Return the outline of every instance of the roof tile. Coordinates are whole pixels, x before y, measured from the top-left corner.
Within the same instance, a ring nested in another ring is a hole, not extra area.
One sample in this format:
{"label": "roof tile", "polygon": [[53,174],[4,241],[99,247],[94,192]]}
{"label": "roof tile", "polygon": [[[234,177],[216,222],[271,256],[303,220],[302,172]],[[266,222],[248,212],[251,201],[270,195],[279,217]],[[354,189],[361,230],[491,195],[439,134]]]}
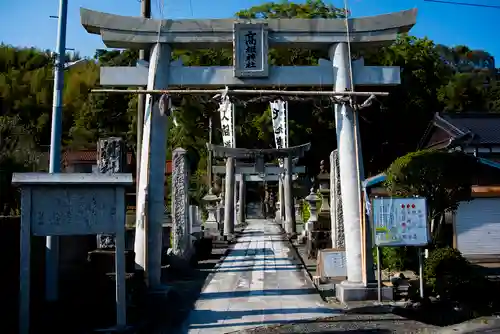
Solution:
{"label": "roof tile", "polygon": [[500,144],[500,113],[488,113],[484,112],[482,113],[464,113],[450,114],[446,113],[440,115],[443,119],[450,123],[464,133],[471,132],[474,136],[474,143],[479,144]]}

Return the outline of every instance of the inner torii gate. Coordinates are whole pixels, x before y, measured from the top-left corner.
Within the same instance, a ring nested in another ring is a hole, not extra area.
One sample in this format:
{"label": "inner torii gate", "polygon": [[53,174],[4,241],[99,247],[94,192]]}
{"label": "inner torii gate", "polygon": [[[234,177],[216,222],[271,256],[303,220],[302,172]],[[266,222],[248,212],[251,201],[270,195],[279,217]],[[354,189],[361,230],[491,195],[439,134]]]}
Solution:
{"label": "inner torii gate", "polygon": [[[243,163],[236,163],[235,170],[235,181],[239,183],[239,190],[240,206],[238,214],[238,220],[240,223],[244,221],[245,217],[245,212],[246,198],[244,194],[246,190],[246,182],[256,182],[279,181],[285,171],[284,168],[271,164],[266,164],[263,166],[258,166],[257,164]],[[305,174],[305,166],[296,166],[292,165],[291,177],[294,181],[298,176],[298,174]],[[226,166],[213,166],[211,171],[215,174],[226,176]],[[284,201],[280,204],[284,205]]]}
{"label": "inner torii gate", "polygon": [[263,174],[266,169],[264,161],[267,158],[274,159],[279,158],[283,158],[284,162],[283,172],[284,176],[283,182],[284,186],[285,203],[281,204],[285,206],[286,214],[286,220],[285,231],[291,235],[296,231],[292,192],[292,158],[297,157],[302,157],[310,148],[310,143],[287,148],[275,149],[258,149],[236,148],[215,145],[207,143],[207,148],[214,153],[214,157],[219,157],[226,158],[226,177],[225,192],[227,196],[225,199],[224,222],[224,235],[231,235],[234,231],[235,218],[234,215],[234,208],[236,204],[234,200],[235,180],[235,159],[256,159],[255,168],[258,173]]}
{"label": "inner torii gate", "polygon": [[[232,19],[200,20],[157,20],[120,16],[81,9],[81,23],[89,33],[99,34],[107,47],[118,48],[151,49],[150,65],[133,67],[101,67],[101,85],[129,87],[134,86],[147,86],[147,90],[128,90],[122,93],[147,93],[137,206],[139,213],[136,224],[136,263],[146,270],[150,287],[160,286],[161,239],[159,240],[164,204],[164,169],[166,156],[167,118],[151,94],[172,94],[223,93],[222,87],[230,87],[229,94],[293,95],[337,96],[335,114],[345,232],[347,280],[336,288],[343,300],[362,299],[366,296],[366,279],[369,268],[363,263],[361,225],[360,189],[361,185],[359,159],[356,153],[360,148],[356,133],[357,116],[352,109],[350,97],[355,96],[388,95],[382,92],[354,92],[354,85],[359,87],[390,86],[400,84],[400,67],[364,66],[363,59],[351,63],[350,46],[354,48],[377,47],[395,40],[400,33],[408,32],[416,22],[416,9],[371,17],[352,19],[300,19],[236,20]],[[234,48],[234,66],[196,67],[186,67],[178,62],[171,62],[172,48],[187,49],[221,48]],[[330,60],[321,60],[318,66],[269,66],[267,61],[269,46],[310,49],[324,49],[329,51]],[[288,88],[306,86],[325,88],[323,92],[269,90],[270,87]],[[146,212],[148,219],[147,228],[144,222]],[[237,87],[253,87],[243,91]],[[195,88],[205,90],[185,90]]]}

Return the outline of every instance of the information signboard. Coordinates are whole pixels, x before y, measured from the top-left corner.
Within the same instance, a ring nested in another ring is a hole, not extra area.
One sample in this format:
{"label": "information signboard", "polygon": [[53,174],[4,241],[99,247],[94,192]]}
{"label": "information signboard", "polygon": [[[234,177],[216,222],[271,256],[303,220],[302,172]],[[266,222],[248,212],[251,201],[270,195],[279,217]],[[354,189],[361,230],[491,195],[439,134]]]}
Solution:
{"label": "information signboard", "polygon": [[428,244],[429,238],[427,219],[427,214],[426,199],[417,197],[405,198],[387,198],[374,198],[372,201],[372,229],[374,242],[376,246],[423,246]]}
{"label": "information signboard", "polygon": [[321,277],[332,278],[343,277],[341,278],[347,277],[347,273],[346,256],[344,249],[324,249],[319,251],[317,262],[317,272]]}

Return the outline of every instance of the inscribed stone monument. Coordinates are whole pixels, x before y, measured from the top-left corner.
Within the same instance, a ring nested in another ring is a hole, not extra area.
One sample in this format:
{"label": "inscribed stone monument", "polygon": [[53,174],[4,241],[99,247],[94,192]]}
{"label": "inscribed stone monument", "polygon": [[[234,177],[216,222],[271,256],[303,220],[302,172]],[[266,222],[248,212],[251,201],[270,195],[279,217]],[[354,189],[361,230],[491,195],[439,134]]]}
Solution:
{"label": "inscribed stone monument", "polygon": [[173,241],[172,249],[175,255],[182,257],[186,256],[189,249],[189,242],[190,238],[188,228],[189,219],[188,202],[188,176],[187,151],[181,148],[176,148],[173,153],[172,196],[171,194],[172,201]]}
{"label": "inscribed stone monument", "polygon": [[344,248],[345,246],[344,228],[342,204],[342,200],[340,182],[340,174],[338,154],[338,150],[333,150],[330,155],[330,203],[331,221],[332,227],[331,231],[332,235],[332,248]]}
{"label": "inscribed stone monument", "polygon": [[[124,140],[118,137],[110,137],[108,138],[99,139],[97,147],[97,162],[98,172],[104,174],[123,173],[126,161]],[[111,249],[115,248],[115,240],[114,235],[100,234],[97,237],[97,242],[98,248],[105,249]]]}

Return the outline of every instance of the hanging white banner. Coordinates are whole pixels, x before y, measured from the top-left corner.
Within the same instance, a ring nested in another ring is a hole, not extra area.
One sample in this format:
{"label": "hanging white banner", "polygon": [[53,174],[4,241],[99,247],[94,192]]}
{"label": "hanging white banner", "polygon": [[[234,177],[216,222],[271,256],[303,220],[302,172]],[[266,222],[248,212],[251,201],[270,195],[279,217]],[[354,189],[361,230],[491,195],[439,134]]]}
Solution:
{"label": "hanging white banner", "polygon": [[[275,138],[276,148],[280,149],[288,147],[288,102],[286,101],[279,100],[270,102],[271,111],[273,127],[274,136]],[[283,167],[283,161],[281,158],[279,162],[280,167]]]}
{"label": "hanging white banner", "polygon": [[221,119],[221,125],[223,141],[223,145],[227,147],[236,147],[235,139],[234,118],[234,106],[231,102],[228,96],[224,96],[219,106],[219,110]]}
{"label": "hanging white banner", "polygon": [[270,102],[270,108],[271,106],[273,128],[276,146],[279,149],[288,147],[288,102],[279,100],[277,101]]}

